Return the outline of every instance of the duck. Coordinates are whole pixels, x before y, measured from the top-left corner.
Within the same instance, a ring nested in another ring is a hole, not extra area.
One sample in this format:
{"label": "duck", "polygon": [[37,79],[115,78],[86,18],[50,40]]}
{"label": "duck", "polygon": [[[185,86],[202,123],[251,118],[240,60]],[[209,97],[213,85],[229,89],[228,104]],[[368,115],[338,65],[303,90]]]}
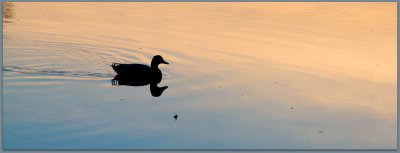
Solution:
{"label": "duck", "polygon": [[111,81],[112,85],[116,85],[121,86],[119,85],[132,86],[144,86],[150,84],[150,91],[152,96],[155,97],[159,97],[168,86],[158,87],[157,85],[161,82],[162,76],[161,70],[158,67],[159,64],[170,64],[164,60],[160,55],[157,55],[153,57],[153,58],[150,66],[149,66],[142,64],[128,64],[112,63],[111,67],[112,67],[117,74]]}
{"label": "duck", "polygon": [[128,64],[112,63],[111,67],[112,67],[117,74],[117,75],[121,77],[128,78],[133,81],[137,82],[137,85],[158,84],[157,83],[161,82],[162,74],[161,70],[158,67],[159,64],[170,64],[164,60],[161,55],[155,55],[152,59],[151,64],[150,66],[142,64]]}

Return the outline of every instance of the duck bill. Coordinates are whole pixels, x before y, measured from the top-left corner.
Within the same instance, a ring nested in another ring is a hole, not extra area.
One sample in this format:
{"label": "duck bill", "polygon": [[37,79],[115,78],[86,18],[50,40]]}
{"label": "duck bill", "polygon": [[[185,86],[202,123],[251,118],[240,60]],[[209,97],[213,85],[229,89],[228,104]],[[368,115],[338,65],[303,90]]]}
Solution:
{"label": "duck bill", "polygon": [[161,63],[168,64],[170,64],[168,62],[164,61]]}

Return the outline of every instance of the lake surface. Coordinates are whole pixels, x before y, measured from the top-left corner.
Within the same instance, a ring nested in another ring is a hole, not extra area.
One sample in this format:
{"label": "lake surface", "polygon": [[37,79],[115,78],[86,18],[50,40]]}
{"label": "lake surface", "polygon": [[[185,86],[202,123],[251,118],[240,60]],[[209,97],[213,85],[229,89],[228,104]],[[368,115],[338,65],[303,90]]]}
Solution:
{"label": "lake surface", "polygon": [[[3,148],[8,149],[395,149],[397,145],[397,32],[396,2],[369,3],[287,3],[202,3],[186,2],[160,3],[156,2],[112,3],[108,2],[92,3],[80,2],[74,3],[8,2],[3,4]],[[153,55],[161,55],[170,65],[159,65],[164,77],[158,86],[169,86],[160,97],[152,97],[149,86],[112,86],[112,80],[116,74],[110,66],[113,62],[150,64]],[[174,119],[175,112],[179,118]]]}

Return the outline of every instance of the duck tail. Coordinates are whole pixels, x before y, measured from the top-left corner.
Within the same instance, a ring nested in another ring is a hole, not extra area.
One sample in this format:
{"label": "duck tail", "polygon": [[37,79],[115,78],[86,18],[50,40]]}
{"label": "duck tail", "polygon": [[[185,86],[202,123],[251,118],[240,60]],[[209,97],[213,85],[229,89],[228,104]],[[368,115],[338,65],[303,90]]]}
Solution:
{"label": "duck tail", "polygon": [[120,67],[120,63],[112,63],[111,67],[112,67],[114,71],[118,73],[120,69],[119,65]]}
{"label": "duck tail", "polygon": [[121,64],[119,63],[114,63],[116,62],[112,63],[111,67],[112,65],[112,67],[119,66]]}

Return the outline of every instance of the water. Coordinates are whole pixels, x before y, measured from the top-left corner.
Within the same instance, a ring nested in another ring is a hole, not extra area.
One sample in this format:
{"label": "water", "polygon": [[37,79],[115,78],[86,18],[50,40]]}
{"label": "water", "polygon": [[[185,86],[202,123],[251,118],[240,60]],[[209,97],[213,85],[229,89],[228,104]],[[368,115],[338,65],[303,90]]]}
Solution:
{"label": "water", "polygon": [[[240,3],[46,3],[8,2],[4,4],[3,18],[3,148],[8,149],[372,149],[396,149],[397,101],[396,3]],[[159,65],[164,77],[158,86],[169,86],[160,97],[152,97],[149,86],[134,87],[130,86],[113,86],[111,81],[116,74],[110,66],[113,62],[150,64],[152,56],[160,54],[170,65]],[[179,118],[174,119],[175,112]]]}

